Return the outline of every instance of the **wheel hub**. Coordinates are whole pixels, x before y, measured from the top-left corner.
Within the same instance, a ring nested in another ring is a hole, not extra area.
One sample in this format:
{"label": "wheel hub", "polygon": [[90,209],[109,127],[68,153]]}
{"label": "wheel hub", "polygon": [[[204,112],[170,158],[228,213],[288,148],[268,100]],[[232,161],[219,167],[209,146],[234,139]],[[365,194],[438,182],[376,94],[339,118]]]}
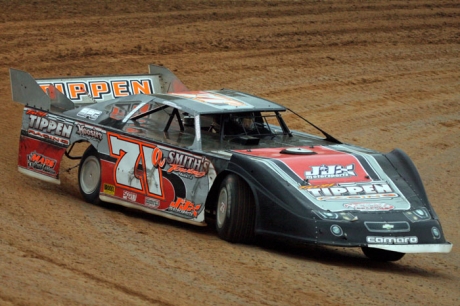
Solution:
{"label": "wheel hub", "polygon": [[95,157],[88,157],[85,161],[82,167],[82,172],[80,180],[82,189],[85,193],[89,194],[95,191],[99,183],[100,171],[99,163]]}
{"label": "wheel hub", "polygon": [[227,212],[228,202],[227,193],[226,189],[222,189],[220,193],[218,201],[217,214],[217,224],[220,229],[224,224]]}

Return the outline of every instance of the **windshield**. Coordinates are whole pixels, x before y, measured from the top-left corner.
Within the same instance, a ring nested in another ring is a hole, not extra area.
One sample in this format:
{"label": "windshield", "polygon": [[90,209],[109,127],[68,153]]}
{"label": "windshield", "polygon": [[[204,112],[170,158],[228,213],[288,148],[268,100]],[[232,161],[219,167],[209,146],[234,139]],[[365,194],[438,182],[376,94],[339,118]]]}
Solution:
{"label": "windshield", "polygon": [[210,132],[222,134],[223,139],[230,137],[246,135],[250,135],[255,137],[262,136],[267,136],[279,134],[289,134],[288,130],[283,130],[278,127],[280,125],[278,121],[278,114],[274,112],[247,112],[243,113],[206,115],[202,115],[202,127],[208,126]]}

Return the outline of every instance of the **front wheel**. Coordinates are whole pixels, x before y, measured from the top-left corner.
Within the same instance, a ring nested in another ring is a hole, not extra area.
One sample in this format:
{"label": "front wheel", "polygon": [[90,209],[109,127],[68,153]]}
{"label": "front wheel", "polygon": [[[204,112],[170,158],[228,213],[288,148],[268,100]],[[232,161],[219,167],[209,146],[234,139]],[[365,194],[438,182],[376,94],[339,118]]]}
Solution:
{"label": "front wheel", "polygon": [[254,241],[255,233],[254,234],[255,220],[255,208],[254,197],[248,184],[238,176],[234,174],[229,174],[222,182],[220,186],[217,205],[216,222],[216,228],[219,237],[224,240],[235,243],[250,243]]}
{"label": "front wheel", "polygon": [[405,254],[406,253],[403,253],[392,251],[374,248],[364,247],[362,247],[362,250],[365,255],[372,260],[385,262],[383,261],[397,261],[401,259]]}
{"label": "front wheel", "polygon": [[82,158],[82,160],[79,166],[79,170],[78,174],[80,191],[82,195],[87,202],[95,204],[100,204],[99,195],[101,183],[101,166],[99,157],[98,153],[94,147],[90,146],[85,152]]}

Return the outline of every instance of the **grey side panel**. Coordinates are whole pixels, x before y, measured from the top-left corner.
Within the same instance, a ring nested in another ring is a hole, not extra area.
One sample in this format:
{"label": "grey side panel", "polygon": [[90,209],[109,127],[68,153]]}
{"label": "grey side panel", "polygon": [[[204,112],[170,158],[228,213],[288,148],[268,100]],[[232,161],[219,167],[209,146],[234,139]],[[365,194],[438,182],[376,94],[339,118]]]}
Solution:
{"label": "grey side panel", "polygon": [[151,64],[150,66],[149,64],[149,73],[152,74],[157,75],[161,75],[162,83],[162,88],[161,92],[163,93],[188,91],[188,89],[180,80],[177,76],[168,69],[164,67]]}
{"label": "grey side panel", "polygon": [[12,97],[13,101],[36,108],[46,110],[50,109],[51,100],[41,88],[30,74],[26,72],[19,70],[14,69],[10,69],[10,77],[11,83]]}

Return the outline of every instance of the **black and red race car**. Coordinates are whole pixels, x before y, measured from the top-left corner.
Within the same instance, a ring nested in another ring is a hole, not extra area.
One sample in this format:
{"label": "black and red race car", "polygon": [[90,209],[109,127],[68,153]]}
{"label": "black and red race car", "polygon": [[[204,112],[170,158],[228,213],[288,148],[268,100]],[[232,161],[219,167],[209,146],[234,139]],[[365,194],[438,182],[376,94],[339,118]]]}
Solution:
{"label": "black and red race car", "polygon": [[[58,184],[62,157],[80,158],[78,181],[83,198],[90,203],[107,202],[117,204],[180,221],[203,226],[214,221],[219,237],[230,242],[251,243],[259,234],[303,242],[346,247],[361,247],[365,255],[372,259],[384,261],[398,261],[405,253],[450,252],[452,245],[445,239],[441,225],[429,201],[420,177],[414,165],[406,154],[398,149],[386,154],[343,143],[281,105],[249,94],[233,90],[191,91],[172,73],[164,67],[149,65],[149,74],[142,75],[79,77],[43,79],[34,79],[27,72],[10,69],[13,100],[25,105],[20,138],[19,171],[30,176]],[[315,128],[318,134],[293,131],[287,125],[294,120]],[[82,157],[72,156],[75,143],[86,143],[88,147]]]}

